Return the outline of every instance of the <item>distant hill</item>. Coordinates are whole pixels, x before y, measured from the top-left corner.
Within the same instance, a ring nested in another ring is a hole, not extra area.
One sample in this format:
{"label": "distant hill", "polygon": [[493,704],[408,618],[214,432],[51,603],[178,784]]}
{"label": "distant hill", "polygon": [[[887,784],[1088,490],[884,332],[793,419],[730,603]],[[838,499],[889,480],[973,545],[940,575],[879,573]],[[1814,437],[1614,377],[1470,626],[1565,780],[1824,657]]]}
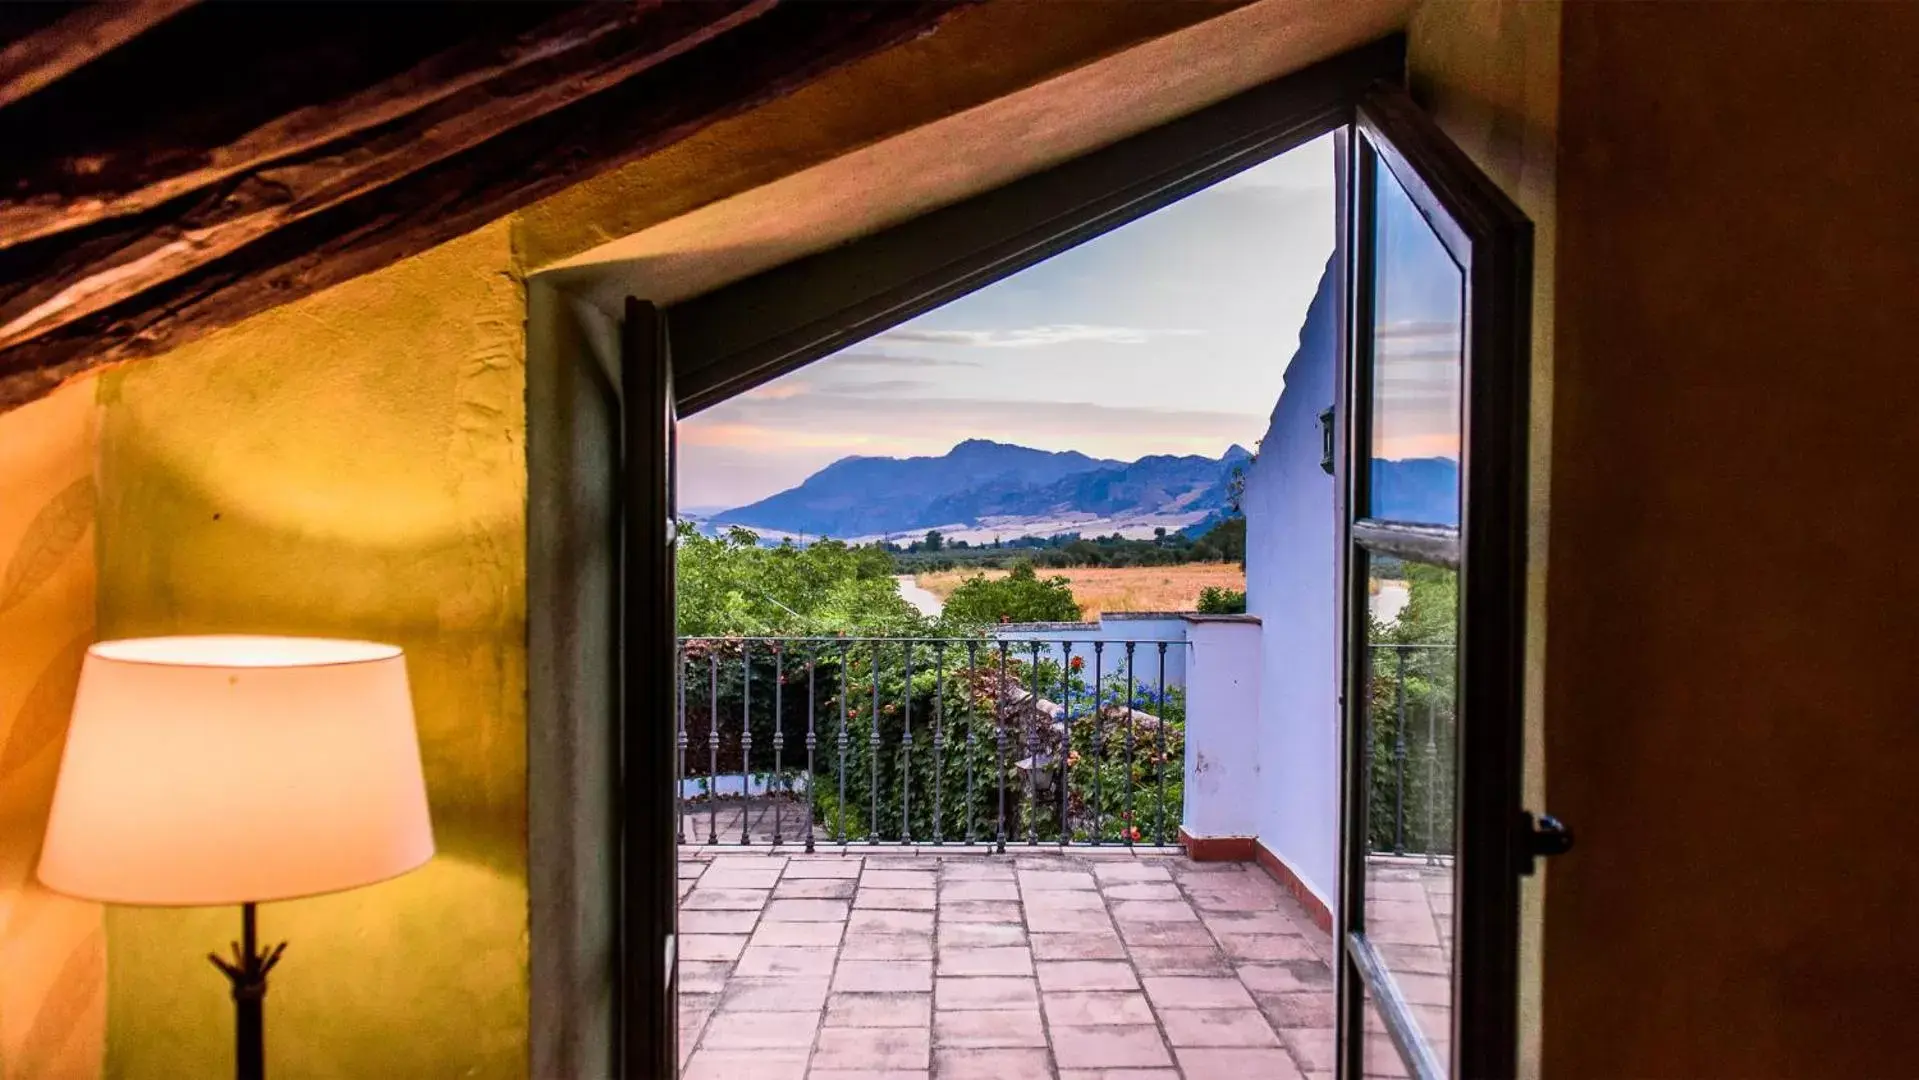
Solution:
{"label": "distant hill", "polygon": [[710,526],[738,525],[784,533],[852,539],[908,534],[939,527],[957,538],[1054,534],[1073,531],[1149,535],[1155,527],[1175,531],[1227,512],[1233,471],[1250,463],[1251,454],[1235,445],[1220,458],[1159,455],[1128,462],[1092,458],[1076,452],[1052,452],[984,440],[967,440],[940,457],[848,457],[827,466],[796,487],[757,502],[710,516]]}
{"label": "distant hill", "polygon": [[1458,462],[1452,459],[1429,457],[1402,459],[1372,459],[1373,516],[1387,520],[1453,526],[1460,524]]}

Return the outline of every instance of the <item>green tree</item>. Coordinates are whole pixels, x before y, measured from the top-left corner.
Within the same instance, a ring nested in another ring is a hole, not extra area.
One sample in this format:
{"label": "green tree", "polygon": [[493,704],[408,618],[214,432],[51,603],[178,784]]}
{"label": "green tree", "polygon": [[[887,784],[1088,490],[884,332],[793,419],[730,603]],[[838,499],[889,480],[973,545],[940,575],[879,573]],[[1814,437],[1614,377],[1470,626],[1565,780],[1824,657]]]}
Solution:
{"label": "green tree", "polygon": [[1075,621],[1081,618],[1081,610],[1072,594],[1069,580],[1062,576],[1039,579],[1031,562],[1021,560],[1005,578],[989,579],[982,574],[967,579],[946,599],[943,617],[951,624],[960,626],[996,624],[1003,621],[1026,622]]}
{"label": "green tree", "polygon": [[924,537],[923,550],[927,552],[940,552],[944,545],[944,538],[938,530],[929,530]]}
{"label": "green tree", "polygon": [[802,547],[787,543],[768,548],[752,531],[735,527],[719,538],[700,535],[691,525],[680,526],[677,561],[677,616],[679,633],[684,636],[809,635],[845,632],[867,634],[916,634],[926,630],[926,620],[898,594],[891,555],[878,546],[851,546],[839,541],[824,540]]}

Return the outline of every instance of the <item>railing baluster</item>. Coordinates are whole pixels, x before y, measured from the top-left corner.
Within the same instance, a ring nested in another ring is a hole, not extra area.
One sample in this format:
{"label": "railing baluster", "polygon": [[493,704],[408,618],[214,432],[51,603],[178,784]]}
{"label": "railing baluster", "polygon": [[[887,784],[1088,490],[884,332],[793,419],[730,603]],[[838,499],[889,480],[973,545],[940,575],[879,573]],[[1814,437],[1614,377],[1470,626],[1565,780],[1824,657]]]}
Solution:
{"label": "railing baluster", "polygon": [[1056,763],[1058,772],[1059,795],[1058,808],[1058,842],[1063,848],[1069,841],[1068,806],[1071,781],[1070,759],[1071,753],[1071,726],[1073,690],[1071,681],[1072,641],[1063,641],[1062,646],[1062,665],[1061,672],[1062,700],[1060,711],[1060,740]]}
{"label": "railing baluster", "polygon": [[[783,702],[784,666],[783,642],[776,642],[771,646],[775,663],[775,689],[773,719],[774,768],[771,787],[783,787],[783,749],[784,743]],[[783,842],[783,800],[777,795],[773,795],[774,817],[773,845],[777,847]]]}
{"label": "railing baluster", "polygon": [[816,731],[815,727],[816,705],[816,679],[817,647],[809,643],[806,662],[807,678],[807,729],[805,745],[807,758],[805,804],[807,811],[805,817],[805,852],[811,854],[815,849],[815,829],[812,794],[815,772]]}
{"label": "railing baluster", "polygon": [[903,646],[902,738],[901,745],[903,797],[901,811],[901,843],[912,843],[912,833],[910,817],[913,737],[912,726],[912,684],[913,644],[909,639]]}
{"label": "railing baluster", "polygon": [[998,805],[996,841],[996,853],[1005,854],[1007,833],[1006,824],[1006,690],[1008,671],[1008,643],[1002,640],[998,642],[999,664],[999,678],[994,690],[997,796]]}
{"label": "railing baluster", "polygon": [[1129,848],[1134,845],[1135,812],[1134,748],[1135,736],[1135,680],[1134,667],[1135,643],[1129,640],[1125,645],[1127,677],[1125,705],[1126,727],[1124,784],[1126,812],[1122,820],[1121,837]]}
{"label": "railing baluster", "polygon": [[936,641],[934,645],[935,690],[935,711],[932,741],[935,785],[933,811],[933,844],[938,847],[943,841],[943,824],[941,818],[943,807],[943,727],[944,705],[943,694],[944,672],[944,643]]}
{"label": "railing baluster", "polygon": [[751,841],[749,830],[750,816],[750,754],[752,746],[752,736],[750,724],[751,686],[750,651],[752,642],[748,639],[742,641],[742,657],[741,662],[743,683],[741,757],[742,790],[740,845],[750,845]]}
{"label": "railing baluster", "polygon": [[881,689],[880,668],[882,660],[879,641],[875,640],[873,644],[873,674],[871,742],[868,755],[870,767],[869,800],[869,832],[867,838],[869,845],[877,845],[879,841],[877,796],[879,789],[879,764],[882,737],[880,723]]}
{"label": "railing baluster", "polygon": [[1165,774],[1166,746],[1166,658],[1167,642],[1158,642],[1158,709],[1156,769],[1157,793],[1156,805],[1155,846],[1164,845],[1164,825],[1166,802]]}
{"label": "railing baluster", "polygon": [[968,641],[968,652],[967,676],[963,682],[966,708],[966,757],[967,791],[965,814],[966,823],[965,842],[970,845],[976,842],[975,731],[977,722],[975,693],[978,685],[977,670],[977,641]]}
{"label": "railing baluster", "polygon": [[674,783],[674,842],[681,845],[687,843],[687,802],[684,779],[687,775],[687,676],[687,649],[692,645],[683,641],[674,657],[675,679],[679,685],[679,716],[674,724],[674,760],[675,764]]}
{"label": "railing baluster", "polygon": [[1027,739],[1029,755],[1027,816],[1028,820],[1028,846],[1036,846],[1038,842],[1037,823],[1037,782],[1040,742],[1038,717],[1042,715],[1039,710],[1040,674],[1039,657],[1041,644],[1036,640],[1031,643],[1031,687],[1028,712],[1034,717],[1027,724]]}
{"label": "railing baluster", "polygon": [[710,678],[708,747],[709,751],[708,795],[709,801],[709,845],[719,844],[717,828],[719,720],[720,712],[718,690],[718,651],[716,647],[709,655],[709,674]]}
{"label": "railing baluster", "polygon": [[1404,791],[1406,775],[1406,744],[1405,733],[1406,711],[1405,684],[1405,648],[1394,648],[1396,659],[1394,756],[1395,778],[1394,805],[1394,855],[1405,855]]}
{"label": "railing baluster", "polygon": [[835,815],[838,828],[838,840],[843,849],[847,843],[848,837],[846,826],[846,761],[849,742],[848,719],[848,682],[849,662],[848,643],[842,639],[839,646],[839,725],[837,734],[838,752],[838,796]]}
{"label": "railing baluster", "polygon": [[1103,793],[1103,718],[1101,704],[1103,684],[1103,655],[1104,641],[1095,641],[1094,646],[1094,669],[1092,715],[1094,723],[1091,741],[1093,766],[1094,790],[1091,842],[1095,847],[1101,844],[1103,825],[1102,807]]}
{"label": "railing baluster", "polygon": [[1436,780],[1437,736],[1435,728],[1436,712],[1436,695],[1429,694],[1427,706],[1427,718],[1428,740],[1426,770],[1426,865],[1437,865],[1436,850]]}

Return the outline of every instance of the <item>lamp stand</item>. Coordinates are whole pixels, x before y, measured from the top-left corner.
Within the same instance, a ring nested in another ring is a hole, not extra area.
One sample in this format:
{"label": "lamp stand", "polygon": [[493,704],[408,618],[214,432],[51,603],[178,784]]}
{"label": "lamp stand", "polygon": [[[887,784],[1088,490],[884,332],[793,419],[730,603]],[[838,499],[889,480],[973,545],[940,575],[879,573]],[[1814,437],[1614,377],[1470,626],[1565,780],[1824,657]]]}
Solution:
{"label": "lamp stand", "polygon": [[209,960],[229,978],[235,1007],[236,1027],[236,1080],[264,1080],[263,1000],[267,989],[267,974],[277,963],[286,946],[285,941],[264,952],[257,948],[256,904],[250,902],[243,904],[243,941],[231,943],[233,958],[231,962],[215,953],[208,953]]}

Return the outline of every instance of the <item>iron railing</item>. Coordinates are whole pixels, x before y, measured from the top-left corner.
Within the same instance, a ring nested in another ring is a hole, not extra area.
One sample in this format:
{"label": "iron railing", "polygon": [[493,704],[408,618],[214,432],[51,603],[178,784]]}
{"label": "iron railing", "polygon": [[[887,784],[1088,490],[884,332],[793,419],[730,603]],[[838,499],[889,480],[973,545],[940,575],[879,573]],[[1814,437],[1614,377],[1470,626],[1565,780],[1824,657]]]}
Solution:
{"label": "iron railing", "polygon": [[1381,854],[1424,855],[1430,864],[1452,854],[1454,847],[1457,652],[1453,643],[1371,643],[1372,693],[1367,770],[1370,792],[1368,823],[1370,851]]}
{"label": "iron railing", "polygon": [[878,637],[693,637],[681,639],[677,718],[681,844],[875,844],[987,845],[1002,852],[1011,844],[1164,846],[1175,840],[1183,803],[1184,689],[1166,682],[1167,651],[1185,647],[1185,641],[1085,641]]}

